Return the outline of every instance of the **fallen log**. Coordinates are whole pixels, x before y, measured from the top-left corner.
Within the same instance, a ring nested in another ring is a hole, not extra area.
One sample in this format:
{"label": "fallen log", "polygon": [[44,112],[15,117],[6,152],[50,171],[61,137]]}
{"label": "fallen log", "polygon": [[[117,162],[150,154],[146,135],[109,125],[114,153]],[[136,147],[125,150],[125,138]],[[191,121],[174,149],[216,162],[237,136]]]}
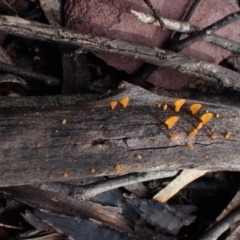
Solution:
{"label": "fallen log", "polygon": [[[239,146],[240,132],[240,109],[236,107],[199,102],[203,106],[196,115],[192,115],[189,106],[197,101],[186,100],[179,113],[175,112],[173,103],[176,99],[156,95],[143,89],[123,82],[115,95],[104,99],[86,102],[75,96],[35,97],[23,97],[8,101],[7,97],[1,99],[0,104],[0,186],[9,186],[76,179],[89,177],[121,175],[134,172],[138,172],[179,170],[189,168],[194,168],[213,171],[220,170],[240,171],[240,150]],[[200,122],[199,118],[207,111],[213,114],[213,118],[199,130],[196,136],[190,137],[189,133],[193,131]],[[165,121],[172,116],[178,116],[179,120],[172,129],[168,129]],[[119,102],[125,96],[129,97],[130,101],[127,108],[122,108]],[[115,109],[111,110],[109,104],[115,99],[118,103]],[[157,107],[158,103],[169,105],[166,111]],[[177,135],[178,139],[170,140],[173,135]],[[37,103],[41,99],[41,106]]]}

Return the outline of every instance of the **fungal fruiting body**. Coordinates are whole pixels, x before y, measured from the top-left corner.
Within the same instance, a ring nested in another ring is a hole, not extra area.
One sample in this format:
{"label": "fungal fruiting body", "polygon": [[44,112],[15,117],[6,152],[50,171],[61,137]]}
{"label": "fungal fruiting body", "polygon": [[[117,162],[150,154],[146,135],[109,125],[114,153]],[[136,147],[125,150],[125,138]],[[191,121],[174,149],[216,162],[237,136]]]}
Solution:
{"label": "fungal fruiting body", "polygon": [[61,175],[65,178],[68,178],[68,174],[69,173],[65,172]]}
{"label": "fungal fruiting body", "polygon": [[141,168],[141,164],[137,164],[136,166],[137,168]]}
{"label": "fungal fruiting body", "polygon": [[152,143],[155,144],[157,144],[157,140],[156,139],[152,139]]}
{"label": "fungal fruiting body", "polygon": [[95,168],[90,168],[90,172],[93,173],[95,173],[96,169],[95,171]]}
{"label": "fungal fruiting body", "polygon": [[169,105],[165,104],[164,103],[163,108],[164,111],[167,110],[168,106]]}
{"label": "fungal fruiting body", "polygon": [[160,108],[161,107],[161,103],[157,103],[157,107]]}
{"label": "fungal fruiting body", "polygon": [[41,143],[40,142],[36,142],[35,145],[37,148],[41,147]]}
{"label": "fungal fruiting body", "polygon": [[67,120],[66,119],[62,119],[61,122],[62,124],[66,124]]}
{"label": "fungal fruiting body", "polygon": [[207,159],[210,157],[207,155],[205,155],[204,158]]}
{"label": "fungal fruiting body", "polygon": [[196,129],[198,130],[202,128],[203,124],[204,123],[200,122],[197,127]]}
{"label": "fungal fruiting body", "polygon": [[225,138],[229,138],[231,136],[232,132],[228,131],[225,136]]}
{"label": "fungal fruiting body", "polygon": [[136,158],[140,160],[142,159],[142,156],[139,154],[138,155],[137,153]]}
{"label": "fungal fruiting body", "polygon": [[219,118],[220,116],[220,114],[216,114],[216,118]]}
{"label": "fungal fruiting body", "polygon": [[179,137],[179,135],[172,135],[171,137],[170,135],[170,140],[177,140]]}
{"label": "fungal fruiting body", "polygon": [[179,112],[181,108],[185,102],[185,99],[180,99],[174,102],[175,109],[175,112]]}
{"label": "fungal fruiting body", "polygon": [[186,144],[188,147],[192,147],[193,145],[193,143],[188,143]]}
{"label": "fungal fruiting body", "polygon": [[192,137],[196,136],[198,132],[197,128],[196,130],[195,128],[193,131],[189,133],[189,136]]}
{"label": "fungal fruiting body", "polygon": [[114,110],[117,105],[117,101],[112,101],[111,100],[110,105],[111,110]]}
{"label": "fungal fruiting body", "polygon": [[195,103],[197,104],[193,104],[189,107],[191,108],[189,108],[193,115],[194,115],[199,111],[202,106],[201,104]]}
{"label": "fungal fruiting body", "polygon": [[165,121],[165,123],[168,127],[168,129],[170,129],[175,125],[179,118],[177,116],[173,116],[169,118]]}
{"label": "fungal fruiting body", "polygon": [[121,169],[121,166],[118,164],[115,165],[115,170],[118,171],[122,170]]}
{"label": "fungal fruiting body", "polygon": [[120,103],[124,109],[125,108],[127,107],[129,102],[129,98],[127,97],[122,98],[120,101]]}
{"label": "fungal fruiting body", "polygon": [[213,133],[211,136],[211,139],[216,139],[217,138],[217,134]]}
{"label": "fungal fruiting body", "polygon": [[206,113],[202,115],[201,120],[203,123],[204,124],[205,124],[212,119],[213,115],[212,113]]}

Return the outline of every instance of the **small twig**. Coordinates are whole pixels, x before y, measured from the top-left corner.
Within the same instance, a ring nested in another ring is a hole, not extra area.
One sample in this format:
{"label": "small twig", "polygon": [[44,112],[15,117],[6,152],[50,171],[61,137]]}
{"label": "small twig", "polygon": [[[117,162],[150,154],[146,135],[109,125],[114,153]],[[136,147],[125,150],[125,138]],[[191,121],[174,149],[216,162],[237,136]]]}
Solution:
{"label": "small twig", "polygon": [[[236,42],[214,34],[209,35],[211,36],[207,36],[202,39],[203,40],[207,42],[209,42],[222,48],[237,54],[240,54],[240,44]],[[191,35],[195,32],[200,30],[201,29],[187,22],[170,19],[166,18],[162,18],[164,22],[167,29],[176,31],[181,33],[185,33]],[[156,18],[152,15],[139,12],[132,10],[133,15],[135,16],[141,21],[147,24],[156,25],[154,26],[159,26],[159,24]],[[171,42],[169,46],[173,46],[174,42]]]}
{"label": "small twig", "polygon": [[152,11],[154,14],[154,15],[159,22],[160,26],[164,29],[165,29],[165,25],[164,22],[160,16],[157,11],[153,6],[150,0],[144,0],[144,1]]}
{"label": "small twig", "polygon": [[60,191],[75,198],[82,200],[85,200],[98,194],[114,189],[141,182],[149,181],[151,180],[171,177],[175,176],[178,172],[179,171],[155,171],[157,172],[137,173],[133,173],[121,176],[104,181],[94,183],[82,186],[74,187],[73,186],[61,183],[57,183],[41,184],[39,188],[44,189],[55,191]]}
{"label": "small twig", "polygon": [[19,230],[24,230],[24,228],[10,225],[0,223],[0,227],[5,228]]}
{"label": "small twig", "polygon": [[[188,22],[192,16],[194,12],[198,6],[201,0],[192,0],[192,3],[188,11],[187,12],[187,13],[182,20],[184,22]],[[181,33],[177,32],[173,37],[169,43],[168,45],[170,46],[178,42],[181,36]]]}
{"label": "small twig", "polygon": [[212,24],[201,30],[197,32],[192,34],[192,36],[187,37],[184,39],[178,42],[177,44],[170,47],[169,46],[169,50],[176,51],[181,51],[182,49],[187,47],[198,41],[203,39],[204,37],[209,36],[214,32],[240,19],[240,11],[239,11],[235,13],[232,13],[226,16]]}
{"label": "small twig", "polygon": [[51,86],[54,85],[60,85],[60,81],[56,78],[41,74],[27,70],[26,69],[15,66],[5,63],[1,61],[0,62],[0,71],[1,71],[14,74],[19,76],[26,77],[34,79],[45,82],[47,84]]}
{"label": "small twig", "polygon": [[213,240],[218,239],[219,235],[220,236],[229,228],[234,224],[239,221],[240,221],[240,208],[238,208],[226,217],[223,219],[218,223],[206,232],[206,234],[198,240]]}
{"label": "small twig", "polygon": [[11,4],[12,4],[16,1],[12,1],[11,3],[7,3],[5,0],[0,0],[0,4],[4,5],[3,6],[10,15],[16,15],[17,16],[18,15],[16,10],[15,9],[11,7]]}

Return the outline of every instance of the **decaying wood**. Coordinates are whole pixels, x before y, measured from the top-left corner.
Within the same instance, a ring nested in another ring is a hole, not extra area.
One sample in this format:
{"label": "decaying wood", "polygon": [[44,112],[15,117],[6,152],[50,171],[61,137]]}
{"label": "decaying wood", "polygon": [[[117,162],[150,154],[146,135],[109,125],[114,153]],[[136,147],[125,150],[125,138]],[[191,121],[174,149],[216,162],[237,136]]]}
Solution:
{"label": "decaying wood", "polygon": [[156,172],[140,173],[134,173],[109,179],[110,180],[101,181],[94,183],[82,186],[75,186],[59,183],[44,183],[39,186],[43,189],[45,189],[58,192],[62,192],[72,197],[77,199],[84,200],[88,199],[100,193],[121,187],[125,187],[125,186],[140,182],[148,181],[152,180],[157,179],[172,177],[176,175],[178,171],[154,171]]}
{"label": "decaying wood", "polygon": [[[136,197],[134,197],[130,199],[126,199],[127,204],[129,208],[127,208],[131,215],[132,214],[137,211],[139,218],[140,216],[142,220],[144,220],[151,225],[157,228],[164,229],[169,233],[173,234],[171,235],[176,235],[182,226],[187,226],[192,223],[195,219],[195,216],[178,212],[175,211],[175,209],[168,205],[157,202],[152,200],[139,199]],[[159,220],[161,219],[164,220],[164,221]]]}
{"label": "decaying wood", "polygon": [[86,55],[77,51],[72,51],[68,52],[64,51],[62,59],[63,71],[62,93],[63,94],[72,94],[83,93],[87,93],[89,92],[90,80],[90,75],[88,67],[87,59]]}
{"label": "decaying wood", "polygon": [[[202,102],[200,113],[194,116],[190,113],[189,106],[196,102],[188,99],[179,114],[174,111],[173,103],[176,99],[158,96],[138,87],[123,82],[115,96],[101,100],[77,104],[74,97],[70,97],[70,103],[73,98],[76,105],[59,105],[69,98],[60,96],[52,97],[52,102],[60,104],[52,108],[50,103],[44,102],[48,97],[42,99],[42,107],[34,107],[34,101],[39,98],[24,97],[11,100],[14,107],[5,100],[0,103],[0,144],[1,148],[0,163],[0,185],[4,186],[46,182],[68,180],[89,177],[120,175],[135,172],[164,171],[194,168],[201,170],[240,170],[240,152],[239,143],[240,113],[239,108]],[[188,134],[198,125],[200,116],[207,110],[213,113],[213,119],[200,130],[196,137],[189,137]],[[168,130],[164,122],[168,117],[178,115],[180,120],[173,129]],[[130,98],[129,106],[125,109],[120,106],[119,101],[126,96]],[[118,101],[117,107],[112,111],[109,106],[112,100]],[[166,111],[157,107],[158,102],[169,105]],[[177,134],[179,138],[173,141],[169,139],[172,134]],[[228,138],[224,137],[229,130],[233,134]],[[217,138],[211,138],[213,128]],[[186,147],[188,142],[193,143],[193,147]],[[62,173],[67,173],[68,178],[63,178]],[[62,124],[62,119],[66,119],[66,124]],[[141,154],[141,160],[136,156]],[[32,107],[27,107],[30,102]],[[118,163],[119,169],[115,168]],[[93,167],[95,172],[90,171]],[[18,100],[22,104],[17,104]]]}
{"label": "decaying wood", "polygon": [[0,62],[0,71],[1,71],[14,74],[20,76],[24,77],[28,77],[28,78],[40,81],[51,86],[60,85],[60,80],[54,77],[44,75],[39,73],[33,72],[24,68],[19,67],[8,64],[1,61]]}
{"label": "decaying wood", "polygon": [[40,189],[36,187],[28,185],[30,186],[25,186],[2,188],[0,190],[2,192],[4,192],[15,199],[26,204],[31,207],[37,209],[44,209],[44,210],[59,214],[76,217],[80,217],[86,219],[94,219],[101,222],[123,230],[130,233],[133,232],[131,228],[131,223],[123,217],[121,212],[121,208],[108,206],[104,207],[96,203],[88,201],[79,201],[63,194]]}
{"label": "decaying wood", "polygon": [[180,175],[175,178],[174,180],[163,189],[156,194],[153,198],[156,201],[162,202],[162,203],[166,202],[173,196],[188,184],[192,182],[198,178],[202,176],[208,172],[207,170],[187,169],[186,169],[182,171]]}
{"label": "decaying wood", "polygon": [[40,217],[57,231],[59,232],[63,232],[73,239],[80,239],[97,240],[95,239],[104,240],[125,240],[138,239],[133,234],[125,233],[127,232],[122,232],[97,222],[92,221],[73,217],[65,216],[61,216],[43,212],[35,211],[35,214]]}
{"label": "decaying wood", "polygon": [[66,44],[78,47],[84,50],[97,52],[100,53],[126,57],[140,60],[162,67],[173,69],[180,72],[211,81],[221,81],[224,86],[236,89],[240,89],[240,75],[235,72],[217,65],[211,64],[194,58],[190,58],[165,50],[148,47],[119,40],[113,40],[101,37],[94,37],[89,35],[85,35],[61,28],[55,28],[48,25],[9,16],[0,16],[0,31],[19,36],[38,40]]}

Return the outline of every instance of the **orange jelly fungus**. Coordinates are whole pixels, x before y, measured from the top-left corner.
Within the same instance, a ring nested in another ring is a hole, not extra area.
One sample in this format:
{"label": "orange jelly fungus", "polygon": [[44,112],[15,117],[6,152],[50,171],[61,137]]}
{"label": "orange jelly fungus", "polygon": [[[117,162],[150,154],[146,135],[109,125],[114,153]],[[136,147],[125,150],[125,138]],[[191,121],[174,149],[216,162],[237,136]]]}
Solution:
{"label": "orange jelly fungus", "polygon": [[160,108],[161,108],[161,103],[157,103],[157,107]]}
{"label": "orange jelly fungus", "polygon": [[152,143],[155,144],[157,144],[157,140],[156,139],[152,139]]}
{"label": "orange jelly fungus", "polygon": [[116,166],[115,164],[115,170],[117,171],[121,171],[121,167],[118,163]]}
{"label": "orange jelly fungus", "polygon": [[139,154],[138,155],[137,153],[136,158],[140,160],[142,159],[142,156]]}
{"label": "orange jelly fungus", "polygon": [[95,168],[90,168],[90,172],[93,173],[97,172],[96,171]]}
{"label": "orange jelly fungus", "polygon": [[198,132],[197,128],[196,130],[195,128],[193,131],[189,133],[189,136],[192,137],[196,136]]}
{"label": "orange jelly fungus", "polygon": [[225,136],[225,138],[229,138],[231,136],[232,132],[228,131]]}
{"label": "orange jelly fungus", "polygon": [[169,105],[165,104],[164,103],[163,108],[164,111],[167,110],[168,106]]}
{"label": "orange jelly fungus", "polygon": [[129,102],[129,98],[127,97],[122,98],[120,101],[120,103],[124,109],[125,108],[127,107]]}
{"label": "orange jelly fungus", "polygon": [[213,115],[212,113],[206,113],[202,115],[201,120],[203,123],[204,124],[205,124],[212,119]]}
{"label": "orange jelly fungus", "polygon": [[219,118],[220,116],[220,114],[216,114],[216,118]]}
{"label": "orange jelly fungus", "polygon": [[114,110],[117,105],[117,101],[112,101],[111,103],[110,101],[110,106],[111,110]]}
{"label": "orange jelly fungus", "polygon": [[197,104],[193,104],[189,107],[191,108],[189,108],[193,115],[194,115],[199,111],[202,106],[201,104],[195,103]]}
{"label": "orange jelly fungus", "polygon": [[66,124],[67,120],[66,119],[62,119],[61,122],[62,124]]}
{"label": "orange jelly fungus", "polygon": [[210,157],[207,155],[205,155],[204,158],[207,159]]}
{"label": "orange jelly fungus", "polygon": [[193,145],[193,143],[188,143],[186,144],[188,147],[192,147]]}
{"label": "orange jelly fungus", "polygon": [[216,139],[217,138],[217,134],[213,133],[211,136],[211,139]]}
{"label": "orange jelly fungus", "polygon": [[172,140],[176,140],[180,137],[177,135],[172,135],[172,137],[171,135],[169,139]]}
{"label": "orange jelly fungus", "polygon": [[196,129],[198,130],[202,128],[203,124],[204,123],[200,122],[197,127]]}
{"label": "orange jelly fungus", "polygon": [[179,112],[181,108],[185,102],[187,100],[183,99],[180,99],[174,102],[175,109],[175,112]]}
{"label": "orange jelly fungus", "polygon": [[68,178],[68,174],[69,173],[65,172],[61,175],[65,178]]}
{"label": "orange jelly fungus", "polygon": [[41,147],[41,143],[40,142],[36,142],[35,145],[37,148]]}
{"label": "orange jelly fungus", "polygon": [[137,164],[136,166],[137,168],[141,168],[141,164]]}
{"label": "orange jelly fungus", "polygon": [[170,129],[175,125],[179,118],[177,116],[173,116],[169,118],[165,121],[165,123],[168,127],[168,129]]}

